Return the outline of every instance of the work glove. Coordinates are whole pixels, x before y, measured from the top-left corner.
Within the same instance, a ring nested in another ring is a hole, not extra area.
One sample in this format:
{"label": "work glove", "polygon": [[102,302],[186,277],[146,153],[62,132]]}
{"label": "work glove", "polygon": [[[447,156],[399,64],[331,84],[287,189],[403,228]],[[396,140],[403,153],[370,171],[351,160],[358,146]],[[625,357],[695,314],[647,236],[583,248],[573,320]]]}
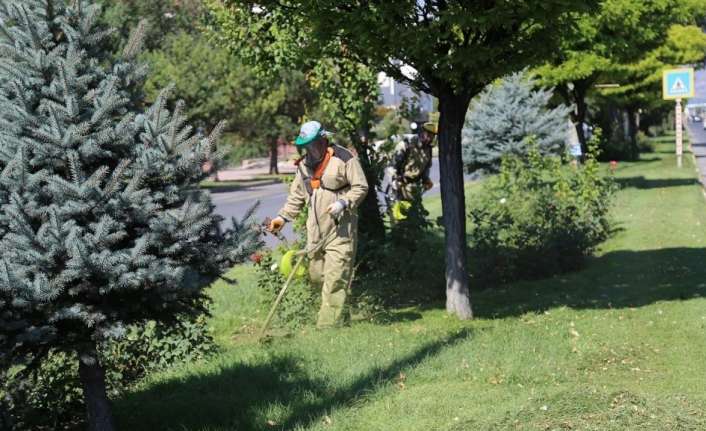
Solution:
{"label": "work glove", "polygon": [[342,200],[338,200],[332,204],[327,208],[326,212],[334,217],[336,217],[342,213],[345,209],[347,206],[346,202]]}
{"label": "work glove", "polygon": [[279,232],[284,226],[286,222],[284,218],[283,218],[279,216],[273,219],[272,219],[268,227],[268,229],[270,232],[275,234]]}
{"label": "work glove", "polygon": [[434,182],[429,179],[427,179],[424,183],[424,187],[425,191],[429,191],[430,190],[434,187]]}

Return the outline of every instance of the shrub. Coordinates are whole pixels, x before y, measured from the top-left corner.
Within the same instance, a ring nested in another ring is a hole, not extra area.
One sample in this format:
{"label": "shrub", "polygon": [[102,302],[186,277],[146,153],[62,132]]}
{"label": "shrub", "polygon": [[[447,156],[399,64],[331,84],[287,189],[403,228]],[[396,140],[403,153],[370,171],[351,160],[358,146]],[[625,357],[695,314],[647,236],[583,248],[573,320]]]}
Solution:
{"label": "shrub", "polygon": [[655,152],[656,147],[654,142],[650,139],[646,133],[640,130],[636,135],[638,149],[640,153],[651,153]]}
{"label": "shrub", "polygon": [[[296,329],[314,322],[320,301],[318,292],[313,289],[307,277],[294,279],[278,308],[272,325],[289,329]],[[269,311],[276,297],[287,279],[281,274],[278,261],[273,253],[266,253],[257,256],[254,260],[256,266],[258,287],[263,293],[262,297],[264,310]]]}
{"label": "shrub", "polygon": [[612,181],[600,175],[596,155],[596,140],[592,141],[585,165],[574,167],[563,164],[561,158],[541,156],[534,145],[526,158],[512,156],[504,159],[499,175],[487,180],[478,196],[474,198],[469,209],[471,224],[469,234],[472,276],[484,285],[508,282],[518,279],[544,277],[579,268],[585,257],[593,252],[599,244],[607,238],[611,230],[608,212],[614,188]]}
{"label": "shrub", "polygon": [[[8,373],[0,384],[0,429],[31,430],[55,430],[81,428],[85,409],[75,354],[53,351],[35,368],[18,367]],[[161,326],[152,321],[143,326],[132,326],[124,339],[112,341],[102,345],[99,351],[101,362],[105,367],[108,392],[111,396],[117,396],[151,372],[162,370],[174,364],[199,360],[215,352],[217,348],[208,330],[205,316],[200,316],[192,321],[180,320],[169,326]]]}

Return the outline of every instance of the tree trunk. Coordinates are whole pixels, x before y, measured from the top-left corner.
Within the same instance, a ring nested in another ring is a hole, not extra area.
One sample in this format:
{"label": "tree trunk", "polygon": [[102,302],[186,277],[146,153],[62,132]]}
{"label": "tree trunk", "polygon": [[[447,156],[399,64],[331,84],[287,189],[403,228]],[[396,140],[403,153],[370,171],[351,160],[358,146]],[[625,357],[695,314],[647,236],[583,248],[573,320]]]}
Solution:
{"label": "tree trunk", "polygon": [[564,99],[567,105],[574,105],[575,109],[570,114],[571,120],[575,125],[579,141],[584,155],[586,154],[588,149],[587,144],[587,138],[583,126],[586,120],[588,109],[587,104],[585,100],[588,88],[592,85],[593,80],[582,80],[573,83],[573,89],[569,89],[567,85],[561,85],[556,88],[559,93]]}
{"label": "tree trunk", "polygon": [[385,228],[378,200],[377,191],[379,184],[379,179],[370,157],[367,137],[363,142],[357,134],[352,134],[351,138],[355,148],[369,187],[368,193],[360,207],[359,228],[359,235],[360,239],[359,248],[360,254],[365,254],[367,250],[367,245],[370,240],[383,240],[385,237]]}
{"label": "tree trunk", "polygon": [[577,83],[573,91],[573,97],[576,108],[574,121],[576,125],[577,131],[583,154],[587,154],[588,150],[587,139],[584,128],[588,109],[586,101],[586,92],[582,85]]}
{"label": "tree trunk", "polygon": [[446,305],[447,312],[457,315],[461,319],[469,319],[473,317],[470,299],[468,273],[467,269],[465,203],[462,156],[461,137],[465,117],[470,101],[470,96],[457,96],[453,94],[443,94],[439,97],[440,119],[438,140],[440,148],[439,155],[442,208],[445,231],[446,289],[447,300]]}
{"label": "tree trunk", "polygon": [[278,147],[279,139],[273,139],[270,143],[270,164],[269,173],[270,175],[275,174],[279,175],[278,166]]}
{"label": "tree trunk", "polygon": [[107,396],[106,389],[105,374],[99,362],[95,347],[79,353],[79,374],[83,389],[84,399],[86,404],[88,427],[88,431],[111,431],[115,430],[110,403]]}
{"label": "tree trunk", "polygon": [[636,116],[638,115],[635,109],[629,106],[626,110],[627,123],[628,137],[630,145],[630,152],[631,160],[635,160],[639,159],[639,150],[637,138],[638,128],[638,122]]}

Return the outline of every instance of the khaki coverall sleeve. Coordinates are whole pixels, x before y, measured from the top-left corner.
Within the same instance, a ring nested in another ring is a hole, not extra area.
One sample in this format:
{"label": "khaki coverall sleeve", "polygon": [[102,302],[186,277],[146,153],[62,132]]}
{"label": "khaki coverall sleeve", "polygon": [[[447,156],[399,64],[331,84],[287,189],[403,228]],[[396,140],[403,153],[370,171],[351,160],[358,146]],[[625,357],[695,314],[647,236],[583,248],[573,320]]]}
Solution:
{"label": "khaki coverall sleeve", "polygon": [[356,158],[351,158],[346,164],[346,177],[351,189],[342,197],[347,201],[350,208],[353,209],[357,208],[364,200],[368,192],[369,187],[362,168],[358,159]]}
{"label": "khaki coverall sleeve", "polygon": [[296,219],[306,203],[308,195],[306,190],[300,170],[297,170],[295,177],[291,185],[288,197],[284,207],[280,210],[279,215],[289,222]]}

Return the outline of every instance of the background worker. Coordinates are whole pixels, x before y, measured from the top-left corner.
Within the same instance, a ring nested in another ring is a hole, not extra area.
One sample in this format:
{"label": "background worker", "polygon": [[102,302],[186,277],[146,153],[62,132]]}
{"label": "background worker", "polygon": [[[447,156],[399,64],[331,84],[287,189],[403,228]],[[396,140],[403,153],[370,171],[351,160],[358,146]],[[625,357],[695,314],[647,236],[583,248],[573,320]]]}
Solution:
{"label": "background worker", "polygon": [[432,163],[432,154],[434,142],[438,131],[436,123],[428,122],[420,126],[416,123],[412,123],[413,134],[405,135],[401,142],[396,146],[393,160],[392,181],[392,189],[398,193],[398,200],[413,201],[416,196],[421,196],[423,192],[431,189],[434,185],[430,177],[430,171]]}
{"label": "background worker", "polygon": [[316,326],[323,329],[341,323],[347,317],[346,302],[356,249],[357,229],[357,209],[367,195],[368,185],[358,159],[347,149],[329,142],[329,135],[317,121],[311,121],[303,125],[295,144],[304,155],[298,162],[298,167],[285,205],[276,217],[270,222],[269,231],[279,232],[286,222],[294,220],[304,207],[308,204],[307,233],[307,248],[316,250],[310,257],[309,274],[314,285],[322,290],[322,301]]}

